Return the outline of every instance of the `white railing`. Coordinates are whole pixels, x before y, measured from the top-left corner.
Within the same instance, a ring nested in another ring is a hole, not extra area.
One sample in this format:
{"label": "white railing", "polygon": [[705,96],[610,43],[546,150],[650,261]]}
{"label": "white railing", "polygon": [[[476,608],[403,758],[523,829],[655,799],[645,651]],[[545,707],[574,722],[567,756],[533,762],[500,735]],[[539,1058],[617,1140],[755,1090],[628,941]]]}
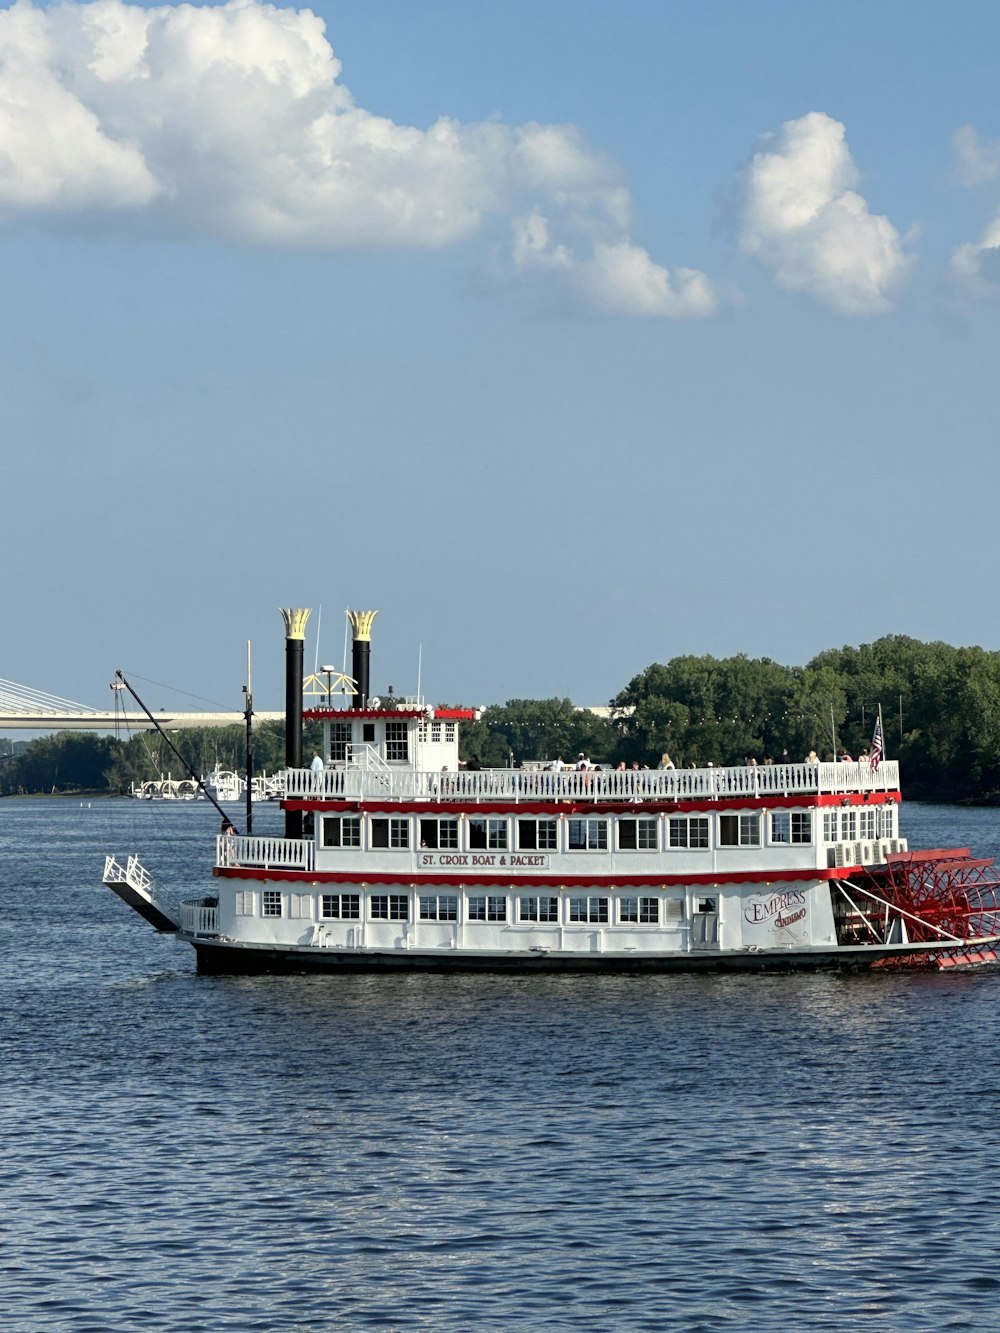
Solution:
{"label": "white railing", "polygon": [[125,883],[148,894],[152,888],[152,878],[148,872],[135,855],[129,856],[125,867],[118,862],[113,854],[106,857],[103,883]]}
{"label": "white railing", "polygon": [[452,799],[479,801],[647,800],[674,801],[899,790],[898,761],[885,761],[874,771],[866,762],[770,765],[727,768],[610,771],[598,770],[531,771],[506,769],[450,772],[417,772],[404,766],[371,772],[349,767],[313,771],[309,769],[287,770],[286,797],[293,799],[386,799],[444,801]]}
{"label": "white railing", "polygon": [[218,912],[216,906],[207,906],[201,900],[185,901],[180,904],[180,930],[186,934],[195,935],[213,935],[218,933]]}
{"label": "white railing", "polygon": [[314,866],[314,843],[296,839],[269,837],[217,835],[217,867],[248,867],[270,869],[312,870]]}

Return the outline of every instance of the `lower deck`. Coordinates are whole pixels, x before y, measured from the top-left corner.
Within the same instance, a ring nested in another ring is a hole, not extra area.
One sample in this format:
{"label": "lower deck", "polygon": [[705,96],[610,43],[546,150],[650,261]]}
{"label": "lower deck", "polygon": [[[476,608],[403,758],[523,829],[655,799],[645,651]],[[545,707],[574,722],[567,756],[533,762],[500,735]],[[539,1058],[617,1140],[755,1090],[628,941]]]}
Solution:
{"label": "lower deck", "polygon": [[847,942],[834,909],[837,885],[821,877],[808,881],[776,884],[658,885],[529,886],[464,883],[451,886],[344,884],[334,885],[220,880],[218,897],[181,904],[181,932],[194,942],[216,938],[236,946],[320,951],[327,953],[483,957],[549,955],[577,958],[660,958],[709,953],[828,948]]}
{"label": "lower deck", "polygon": [[995,938],[936,946],[908,944],[816,948],[641,954],[618,952],[590,955],[568,952],[473,951],[465,952],[378,950],[334,950],[312,947],[262,947],[226,940],[188,939],[195,947],[199,972],[218,975],[401,971],[480,972],[526,975],[557,972],[577,974],[596,973],[778,973],[816,971],[859,972],[884,968],[968,968],[997,965],[1000,939]]}

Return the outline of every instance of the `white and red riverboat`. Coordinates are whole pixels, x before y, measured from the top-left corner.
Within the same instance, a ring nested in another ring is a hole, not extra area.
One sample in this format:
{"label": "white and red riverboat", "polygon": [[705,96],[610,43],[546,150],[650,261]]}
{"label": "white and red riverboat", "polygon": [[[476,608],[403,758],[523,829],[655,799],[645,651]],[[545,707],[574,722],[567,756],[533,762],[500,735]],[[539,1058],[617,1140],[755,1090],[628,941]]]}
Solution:
{"label": "white and red riverboat", "polygon": [[[222,973],[404,967],[456,970],[767,970],[978,966],[997,963],[1000,944],[1000,885],[991,860],[974,858],[968,848],[911,851],[899,828],[901,800],[898,762],[839,762],[654,770],[469,770],[459,762],[459,727],[472,710],[430,708],[419,697],[376,699],[369,694],[369,648],[374,612],[350,612],[355,647],[345,704],[303,708],[302,650],[308,611],[287,610],[285,616],[287,768],[283,780],[284,837],[220,833],[216,846],[213,890],[175,905],[165,901],[136,857],[107,860],[104,882],[159,929],[173,931],[196,950],[199,970]],[[306,766],[302,754],[302,717],[323,723],[323,765]]]}

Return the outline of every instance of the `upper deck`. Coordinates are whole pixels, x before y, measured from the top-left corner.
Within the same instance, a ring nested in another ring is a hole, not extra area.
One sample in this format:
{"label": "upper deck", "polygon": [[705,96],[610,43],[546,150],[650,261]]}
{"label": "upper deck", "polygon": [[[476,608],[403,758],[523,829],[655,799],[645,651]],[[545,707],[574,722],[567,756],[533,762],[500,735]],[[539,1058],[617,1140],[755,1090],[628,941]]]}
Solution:
{"label": "upper deck", "polygon": [[405,765],[372,767],[334,766],[323,770],[293,769],[286,772],[285,801],[459,802],[476,804],[565,802],[680,802],[741,799],[750,803],[768,798],[898,792],[899,786],[898,761],[883,761],[876,770],[862,762],[847,762],[657,770],[589,770],[535,771],[505,769],[422,772]]}

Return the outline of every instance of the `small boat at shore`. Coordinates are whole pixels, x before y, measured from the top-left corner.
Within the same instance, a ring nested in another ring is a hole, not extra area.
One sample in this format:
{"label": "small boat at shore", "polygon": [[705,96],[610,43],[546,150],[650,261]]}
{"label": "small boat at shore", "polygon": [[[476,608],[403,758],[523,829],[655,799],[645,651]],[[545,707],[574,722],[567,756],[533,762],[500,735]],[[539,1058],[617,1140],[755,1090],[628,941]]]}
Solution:
{"label": "small boat at shore", "polygon": [[[473,710],[431,708],[418,696],[380,700],[369,693],[369,654],[373,612],[348,612],[355,636],[346,706],[304,706],[302,664],[307,610],[286,610],[286,769],[281,776],[284,837],[240,835],[231,824],[215,841],[214,889],[175,904],[157,887],[137,857],[107,857],[103,882],[159,930],[171,931],[195,949],[199,970],[212,973],[392,968],[609,971],[966,968],[997,964],[1000,945],[1000,883],[992,863],[963,848],[911,850],[900,829],[901,781],[897,761],[812,763],[654,771],[467,769],[459,761],[459,728]],[[302,764],[303,719],[323,724],[323,763]]]}
{"label": "small boat at shore", "polygon": [[[245,803],[247,788],[247,777],[235,771],[216,767],[203,780],[206,790],[214,796],[217,801],[224,804]],[[269,775],[265,774],[252,777],[250,784],[252,802],[276,801],[284,792],[284,774]]]}

